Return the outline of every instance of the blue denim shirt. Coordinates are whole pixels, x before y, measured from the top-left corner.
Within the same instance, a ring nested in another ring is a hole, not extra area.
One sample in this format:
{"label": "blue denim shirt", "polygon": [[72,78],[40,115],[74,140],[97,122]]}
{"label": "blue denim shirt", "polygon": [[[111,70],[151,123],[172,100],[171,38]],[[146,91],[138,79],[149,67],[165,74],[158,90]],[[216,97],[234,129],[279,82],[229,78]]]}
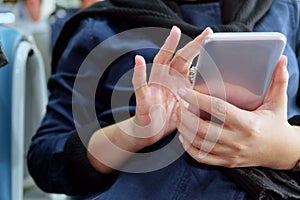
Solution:
{"label": "blue denim shirt", "polygon": [[[78,31],[73,35],[58,64],[57,73],[51,76],[49,83],[50,96],[46,115],[32,142],[28,155],[29,169],[36,182],[46,191],[56,192],[75,193],[72,183],[67,174],[64,164],[64,145],[69,136],[76,132],[72,111],[72,94],[78,92],[72,87],[81,64],[94,47],[110,37],[127,29],[129,25],[121,21],[116,23],[100,18],[90,18],[82,21]],[[105,192],[100,187],[98,192],[90,194],[85,198],[108,199],[211,199],[215,200],[244,199],[244,192],[238,189],[235,184],[229,181],[218,168],[197,163],[185,153],[178,160],[163,168],[152,172],[142,173],[133,173],[121,172],[114,183]],[[288,89],[288,118],[296,114],[300,114],[299,108],[296,104],[296,97],[299,81],[300,45],[300,29],[299,25],[300,15],[300,1],[274,0],[271,9],[255,28],[255,31],[279,31],[287,36],[287,44],[284,54],[289,58],[288,69],[290,75]],[[123,55],[112,63],[110,68],[103,72],[105,76],[100,80],[96,95],[96,106],[98,120],[104,124],[114,123],[112,120],[101,121],[111,114],[111,100],[109,95],[112,91],[133,92],[130,77],[122,87],[115,87],[117,81],[129,70],[134,66],[134,55],[139,54],[145,57],[150,64],[162,43],[148,40],[147,35],[136,35],[129,40],[117,37],[117,42],[107,44],[107,55],[114,55],[122,48],[146,46],[150,49],[140,49]],[[184,20],[203,28],[221,23],[220,8],[219,3],[211,3],[207,4],[185,4],[181,6]],[[84,121],[89,122],[88,110],[89,105],[95,100],[87,99],[83,94],[81,103],[80,112]],[[95,71],[88,71],[84,74],[81,74],[79,78],[86,81],[98,78]],[[128,111],[134,111],[134,106],[129,106],[125,104],[116,108],[117,112]],[[90,91],[90,86],[86,84],[81,89]],[[101,68],[102,63],[95,60],[94,64]],[[106,55],[97,55],[104,58]],[[84,122],[75,122],[79,124]]]}

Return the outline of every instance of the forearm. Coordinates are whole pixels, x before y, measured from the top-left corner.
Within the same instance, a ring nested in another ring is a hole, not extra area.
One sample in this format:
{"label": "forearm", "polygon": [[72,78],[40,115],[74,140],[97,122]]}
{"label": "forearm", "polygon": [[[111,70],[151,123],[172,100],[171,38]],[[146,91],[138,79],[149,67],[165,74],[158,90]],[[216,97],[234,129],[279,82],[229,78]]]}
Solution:
{"label": "forearm", "polygon": [[[133,122],[132,118],[127,120],[126,120],[98,130],[93,134],[89,142],[87,150],[87,156],[91,163],[95,168],[98,171],[102,173],[110,173],[116,169],[119,169],[128,159],[133,153],[139,151],[144,146],[135,144],[135,139],[132,132],[135,131],[133,127]],[[120,127],[126,127],[126,131],[122,128]]]}

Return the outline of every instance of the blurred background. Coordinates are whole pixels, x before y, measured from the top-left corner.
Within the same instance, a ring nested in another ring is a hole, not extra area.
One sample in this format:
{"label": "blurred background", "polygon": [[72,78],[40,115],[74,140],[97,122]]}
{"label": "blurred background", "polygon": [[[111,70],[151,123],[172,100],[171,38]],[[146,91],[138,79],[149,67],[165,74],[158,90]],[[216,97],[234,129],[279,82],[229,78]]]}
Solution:
{"label": "blurred background", "polygon": [[58,200],[71,198],[58,194],[48,194],[41,191],[35,184],[28,173],[26,162],[26,153],[28,149],[31,138],[35,131],[45,111],[45,106],[47,102],[47,94],[46,83],[51,71],[51,52],[56,39],[65,21],[84,6],[83,1],[77,0],[0,0],[0,40],[4,51],[8,58],[9,62],[7,65],[0,68],[0,175],[1,179],[0,186],[0,200],[38,199],[45,200],[49,199]]}
{"label": "blurred background", "polygon": [[48,75],[50,66],[51,54],[52,47],[58,34],[61,27],[66,20],[79,9],[80,9],[82,1],[80,0],[0,0],[0,23],[6,25],[15,27],[24,31],[28,34],[33,36],[34,39],[37,46],[41,52],[43,57]]}

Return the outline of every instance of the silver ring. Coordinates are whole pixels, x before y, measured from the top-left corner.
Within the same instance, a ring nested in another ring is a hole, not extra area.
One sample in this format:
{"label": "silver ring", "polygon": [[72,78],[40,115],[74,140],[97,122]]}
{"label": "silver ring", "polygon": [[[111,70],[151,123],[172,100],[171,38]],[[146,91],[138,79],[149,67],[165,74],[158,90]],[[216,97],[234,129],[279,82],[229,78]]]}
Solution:
{"label": "silver ring", "polygon": [[189,80],[192,84],[195,80],[197,69],[197,67],[193,65],[191,65],[191,67],[189,69]]}

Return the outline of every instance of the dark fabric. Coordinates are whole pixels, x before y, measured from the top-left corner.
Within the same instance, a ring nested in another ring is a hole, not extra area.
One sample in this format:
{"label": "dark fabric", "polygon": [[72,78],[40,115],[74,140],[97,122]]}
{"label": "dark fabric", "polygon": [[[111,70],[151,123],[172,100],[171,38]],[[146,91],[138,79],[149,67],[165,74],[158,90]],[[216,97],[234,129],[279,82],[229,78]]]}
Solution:
{"label": "dark fabric", "polygon": [[[282,199],[300,199],[300,171],[292,171],[274,170],[266,168],[246,168],[228,169],[224,168],[223,170],[228,177],[237,184],[237,186],[247,191],[247,195],[252,199],[260,199],[264,200],[275,199],[273,200]],[[289,124],[300,126],[300,116],[298,115],[289,119]]]}
{"label": "dark fabric", "polygon": [[296,115],[294,116],[288,120],[291,125],[295,125],[300,126],[300,115]]}
{"label": "dark fabric", "polygon": [[[133,27],[138,27],[155,26],[169,28],[174,25],[176,25],[181,28],[182,32],[192,37],[194,37],[203,31],[196,27],[186,23],[180,18],[180,14],[172,2],[165,3],[159,0],[146,1],[134,0],[111,0],[97,3],[87,9],[80,12],[67,22],[62,31],[54,48],[52,64],[52,73],[55,73],[57,63],[68,42],[70,36],[75,27],[77,27],[81,19],[98,16],[103,17],[108,17],[113,20],[118,19],[124,19],[130,21]],[[226,168],[222,169],[227,176],[248,194],[249,198],[256,199],[300,199],[299,174],[289,171],[282,171],[263,168],[247,168],[233,169]],[[223,0],[222,13],[224,25],[220,26],[212,27],[215,32],[235,32],[252,31],[254,26],[265,14],[268,10],[272,2],[271,0],[248,0],[244,1],[238,0]],[[66,147],[71,153],[73,148],[80,146],[81,140],[74,136],[67,141]],[[86,149],[78,150],[83,151],[82,156],[83,167],[89,165],[88,160],[84,158]],[[68,159],[72,158],[73,154],[67,155]],[[300,125],[299,120],[296,120],[296,125]]]}
{"label": "dark fabric", "polygon": [[[297,98],[297,105],[300,106],[300,88],[298,89]],[[299,79],[299,81],[300,81],[300,80]]]}
{"label": "dark fabric", "polygon": [[0,67],[2,67],[8,63],[8,61],[6,55],[4,53],[1,42],[0,45]]}
{"label": "dark fabric", "polygon": [[228,2],[222,4],[222,10],[233,10],[230,12],[222,12],[222,17],[224,25],[225,24],[227,24],[234,20],[234,15],[235,17],[237,13],[241,7],[243,3],[243,1],[241,0],[234,0],[230,1],[226,1]]}
{"label": "dark fabric", "polygon": [[[64,27],[54,47],[52,61],[52,73],[55,73],[58,60],[59,60],[61,55],[67,44],[74,27],[78,27],[80,21],[85,18],[98,16],[103,17],[107,17],[113,20],[121,19],[130,21],[133,27],[147,27],[151,26],[156,27],[170,28],[174,25],[177,25],[181,29],[183,33],[193,38],[200,34],[203,30],[200,29],[183,21],[177,13],[172,10],[174,7],[173,5],[171,10],[163,1],[159,0],[144,1],[136,0],[106,0],[108,1],[99,2],[88,8],[80,12],[67,22]],[[247,32],[252,31],[254,26],[266,13],[272,4],[272,0],[247,0],[243,1],[233,0],[223,0],[223,5],[229,4],[233,6],[222,6],[222,13],[226,18],[224,21],[226,25],[211,27],[216,32]]]}
{"label": "dark fabric", "polygon": [[[115,171],[113,176],[112,174],[107,175],[101,174],[95,170],[93,166],[90,163],[86,155],[87,153],[86,147],[83,144],[80,137],[76,134],[72,134],[68,139],[66,143],[65,148],[64,154],[66,158],[66,167],[69,169],[68,174],[70,178],[74,180],[73,183],[78,183],[78,185],[74,185],[75,191],[77,187],[77,189],[81,194],[87,193],[91,191],[98,191],[99,193],[99,188],[103,188],[103,192],[114,182],[119,172]],[[74,177],[74,175],[79,171],[86,176],[78,176]],[[90,184],[90,181],[93,181],[94,184]]]}
{"label": "dark fabric", "polygon": [[[233,169],[227,168],[222,168],[222,170],[237,186],[245,191],[248,195],[247,199],[273,200],[284,199],[300,199],[300,174],[299,172],[279,170],[274,170],[266,168],[259,167],[255,168],[237,168]],[[77,164],[73,166],[71,162],[68,163],[71,165],[75,172],[79,170],[85,170],[89,176],[83,177],[82,181],[89,180],[89,181],[94,180],[101,186],[101,184],[113,183],[113,180],[109,175],[103,183],[103,177],[99,178],[96,171],[93,168],[86,157],[86,149],[81,140],[76,133],[75,135],[70,136],[66,144],[65,151],[70,153],[65,155],[67,156],[66,160],[70,160],[74,159]],[[291,125],[300,125],[300,116],[296,116],[292,118],[290,120]],[[82,160],[82,164],[78,166],[78,157]],[[116,171],[114,178],[118,176]],[[91,188],[86,188],[87,191],[91,190]],[[71,170],[69,174],[74,174]],[[81,189],[83,189],[81,183],[80,185]]]}
{"label": "dark fabric", "polygon": [[291,178],[292,173],[290,172],[277,170],[277,171],[265,168],[238,168],[234,169],[224,169],[225,174],[241,188],[245,190],[249,199],[260,199],[264,200],[271,199],[300,199],[300,187],[298,182]]}

